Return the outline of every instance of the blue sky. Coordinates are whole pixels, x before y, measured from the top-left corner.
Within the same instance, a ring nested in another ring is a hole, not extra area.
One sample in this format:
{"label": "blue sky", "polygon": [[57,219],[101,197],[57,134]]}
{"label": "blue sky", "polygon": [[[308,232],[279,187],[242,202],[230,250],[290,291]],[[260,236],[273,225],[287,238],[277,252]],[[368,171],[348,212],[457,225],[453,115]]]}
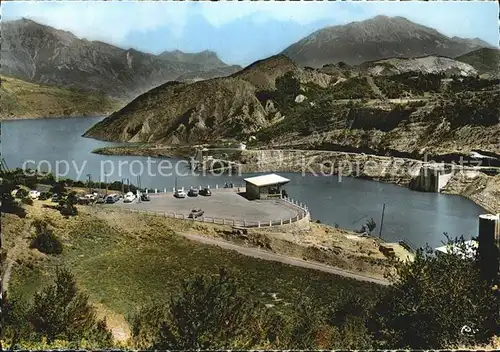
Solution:
{"label": "blue sky", "polygon": [[61,29],[67,30],[82,38],[104,41],[125,48],[132,48],[153,53],[177,49],[188,52],[195,52],[207,49],[216,51],[226,63],[244,65],[277,53],[301,38],[323,27],[367,19],[378,15],[403,16],[415,22],[435,28],[446,35],[472,38],[478,37],[494,45],[498,45],[498,3],[480,1],[432,2],[263,2],[112,2],[59,1],[55,2],[2,2],[2,21],[25,17]]}

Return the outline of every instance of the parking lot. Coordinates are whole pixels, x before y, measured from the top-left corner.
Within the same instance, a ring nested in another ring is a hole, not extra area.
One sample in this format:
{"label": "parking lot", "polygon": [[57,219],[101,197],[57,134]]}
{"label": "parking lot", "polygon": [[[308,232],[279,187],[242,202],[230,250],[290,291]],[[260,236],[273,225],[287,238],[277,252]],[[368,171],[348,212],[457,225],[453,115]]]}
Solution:
{"label": "parking lot", "polygon": [[272,220],[288,219],[296,217],[299,213],[299,209],[280,200],[260,200],[250,201],[234,192],[215,191],[209,196],[188,197],[179,199],[173,197],[172,193],[151,195],[149,201],[125,203],[121,200],[111,205],[101,205],[104,206],[116,206],[141,210],[182,214],[188,216],[193,209],[202,209],[205,217],[221,218],[239,221],[256,222],[264,222]]}

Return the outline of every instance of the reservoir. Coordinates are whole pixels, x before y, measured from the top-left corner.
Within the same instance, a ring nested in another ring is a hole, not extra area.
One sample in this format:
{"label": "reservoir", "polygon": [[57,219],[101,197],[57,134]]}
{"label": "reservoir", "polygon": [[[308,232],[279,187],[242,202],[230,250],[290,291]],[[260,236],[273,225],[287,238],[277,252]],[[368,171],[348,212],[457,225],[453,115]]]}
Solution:
{"label": "reservoir", "polygon": [[[381,238],[389,241],[408,240],[416,246],[440,246],[445,239],[444,232],[452,237],[463,236],[467,239],[477,235],[478,215],[486,212],[473,202],[458,196],[417,192],[395,185],[347,177],[327,176],[303,175],[299,173],[279,173],[292,181],[285,187],[289,196],[308,205],[314,220],[352,230],[357,230],[370,219],[374,219],[377,225],[372,234],[379,235],[383,203],[387,204]],[[141,182],[143,187],[163,189],[170,189],[177,183],[177,187],[216,185],[223,186],[225,182],[242,183],[242,179],[254,174],[228,176],[198,175],[191,172],[187,162],[180,162],[176,159],[164,159],[164,168],[159,171],[158,164],[162,159],[149,159],[155,163],[148,174],[146,157],[126,156],[107,156],[90,153],[97,148],[118,144],[80,137],[86,130],[103,117],[81,118],[66,118],[8,121],[1,121],[1,140],[2,156],[9,168],[26,166],[33,169],[38,164],[43,171],[54,171],[57,162],[64,177],[86,181],[89,173],[94,181],[104,181],[104,174],[108,182],[126,179],[135,184],[142,167]]]}

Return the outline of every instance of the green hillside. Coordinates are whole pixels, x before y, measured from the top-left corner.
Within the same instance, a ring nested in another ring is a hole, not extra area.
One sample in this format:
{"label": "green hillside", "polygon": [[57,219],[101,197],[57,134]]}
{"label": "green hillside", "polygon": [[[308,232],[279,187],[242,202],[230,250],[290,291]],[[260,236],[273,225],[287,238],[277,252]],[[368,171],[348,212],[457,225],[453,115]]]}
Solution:
{"label": "green hillside", "polygon": [[53,116],[82,116],[103,115],[108,114],[120,108],[122,104],[120,101],[108,98],[104,94],[90,93],[74,89],[67,89],[50,86],[39,85],[10,77],[1,76],[0,118],[50,117]]}

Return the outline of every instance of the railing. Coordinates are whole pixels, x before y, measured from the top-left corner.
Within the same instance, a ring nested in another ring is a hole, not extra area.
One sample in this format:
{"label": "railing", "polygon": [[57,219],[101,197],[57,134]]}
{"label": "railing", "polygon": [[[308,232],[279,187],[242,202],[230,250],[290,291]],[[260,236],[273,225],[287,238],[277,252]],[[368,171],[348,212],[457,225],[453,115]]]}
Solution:
{"label": "railing", "polygon": [[229,225],[234,227],[249,228],[261,228],[285,225],[294,223],[307,217],[309,217],[309,211],[306,205],[287,197],[283,197],[279,199],[289,205],[293,206],[299,210],[297,215],[293,217],[281,219],[265,221],[251,221],[230,219],[219,217],[210,217],[204,216],[193,218],[189,218],[189,216],[182,213],[168,212],[163,212],[151,210],[145,210],[121,207],[119,208],[133,213],[143,214],[151,216],[188,220],[200,222],[224,225]]}
{"label": "railing", "polygon": [[[204,188],[207,188],[213,191],[214,190],[241,191],[245,191],[245,186],[241,184],[236,184],[232,183],[232,184],[218,186],[220,184],[216,184],[214,188],[210,185],[204,186],[200,185],[196,186],[192,186],[188,188],[182,187],[178,188],[180,190],[187,191],[190,189],[196,189],[200,190]],[[147,189],[149,188],[144,189],[144,193],[151,195],[155,194],[159,194],[174,193],[176,189],[175,186],[171,188],[166,188],[160,189],[156,188],[152,189]]]}

